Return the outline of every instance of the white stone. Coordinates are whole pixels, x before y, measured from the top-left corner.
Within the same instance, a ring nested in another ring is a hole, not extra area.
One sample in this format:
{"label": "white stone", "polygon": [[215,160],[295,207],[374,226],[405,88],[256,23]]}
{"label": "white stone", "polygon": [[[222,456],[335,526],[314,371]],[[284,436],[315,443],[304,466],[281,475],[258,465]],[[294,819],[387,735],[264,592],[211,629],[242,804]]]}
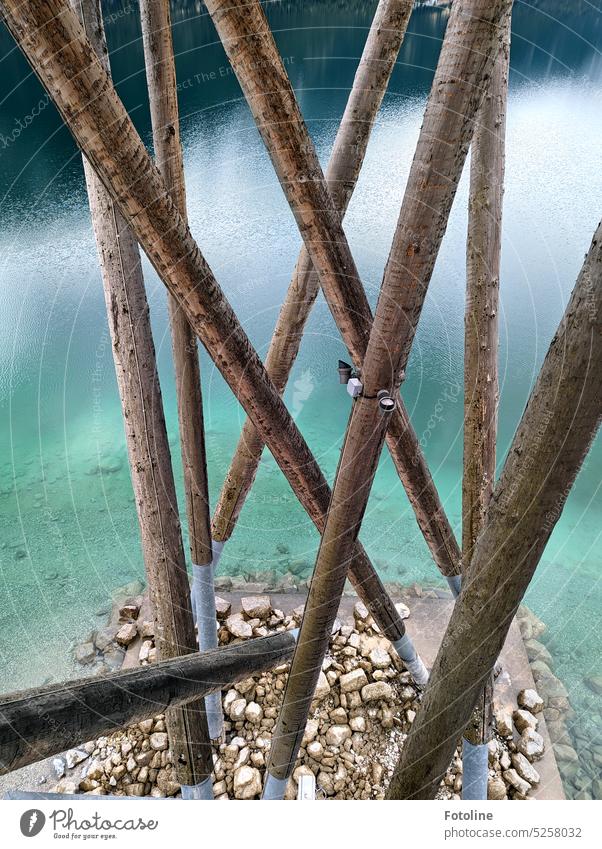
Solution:
{"label": "white stone", "polygon": [[262,787],[261,777],[259,769],[245,765],[240,767],[235,771],[233,785],[235,798],[243,800],[251,799],[261,793]]}
{"label": "white stone", "polygon": [[252,596],[241,598],[241,607],[244,614],[250,619],[257,618],[263,620],[267,619],[270,615],[272,610],[269,596],[264,595],[260,596]]}
{"label": "white stone", "polygon": [[520,708],[522,708],[528,711],[532,714],[536,714],[542,711],[544,706],[543,700],[534,689],[524,689],[519,692],[517,700]]}
{"label": "white stone", "polygon": [[90,762],[85,769],[84,772],[85,777],[92,780],[99,780],[105,776],[104,766],[101,761],[97,758],[96,758]]}
{"label": "white stone", "polygon": [[380,681],[368,684],[363,687],[361,692],[362,700],[366,702],[374,701],[382,699],[387,700],[392,700],[394,695],[391,685],[383,681]]}
{"label": "white stone", "polygon": [[307,745],[306,750],[308,755],[312,758],[317,760],[321,758],[324,751],[323,745],[319,741],[315,740]]}
{"label": "white stone", "polygon": [[123,646],[127,646],[137,637],[137,626],[135,622],[127,622],[120,627],[115,636],[116,642]]}
{"label": "white stone", "polygon": [[358,668],[348,673],[341,675],[339,682],[341,693],[347,693],[361,690],[368,682],[368,680],[365,672],[362,668]]}
{"label": "white stone", "polygon": [[518,751],[522,753],[529,761],[538,760],[543,756],[545,747],[543,738],[538,732],[531,728],[526,728],[523,732],[517,746]]}
{"label": "white stone", "polygon": [[66,752],[65,757],[65,761],[68,768],[72,768],[79,764],[85,760],[89,757],[89,753],[83,750],[79,749],[73,749]]}
{"label": "white stone", "polygon": [[168,737],[167,733],[163,732],[156,732],[151,734],[149,739],[151,748],[155,751],[164,751],[168,749]]}
{"label": "white stone", "polygon": [[263,717],[263,710],[260,705],[255,702],[250,702],[246,707],[244,713],[245,719],[252,724],[256,725],[260,723]]}
{"label": "white stone", "polygon": [[239,698],[234,701],[230,706],[229,714],[230,718],[234,721],[240,721],[244,719],[247,703],[244,698]]}
{"label": "white stone", "polygon": [[526,796],[531,788],[530,784],[518,775],[517,771],[514,769],[510,769],[503,772],[503,777],[507,784],[511,785],[520,795]]}
{"label": "white stone", "polygon": [[302,745],[306,745],[315,739],[318,733],[319,727],[318,721],[313,719],[309,719],[306,724],[304,735],[302,741]]}
{"label": "white stone", "polygon": [[347,725],[333,725],[326,731],[326,743],[332,746],[339,747],[343,745],[345,741],[351,737],[351,728]]}
{"label": "white stone", "polygon": [[498,733],[503,737],[511,737],[513,733],[512,716],[506,711],[499,708],[495,710],[495,720]]}
{"label": "white stone", "polygon": [[355,732],[364,732],[366,729],[366,722],[364,716],[356,716],[351,719],[349,723],[351,729]]}
{"label": "white stone", "polygon": [[537,729],[538,721],[536,717],[528,711],[523,709],[515,710],[513,714],[514,723],[520,734],[527,728]]}
{"label": "white stone", "polygon": [[246,746],[241,749],[235,762],[233,769],[235,770],[242,766],[246,765],[248,763],[250,756],[250,750],[248,746]]}
{"label": "white stone", "polygon": [[503,800],[507,799],[506,786],[505,782],[498,776],[488,778],[488,787],[487,796],[489,800]]}
{"label": "white stone", "polygon": [[369,659],[373,667],[377,669],[384,669],[391,665],[391,659],[389,653],[382,648],[376,647],[370,652]]}
{"label": "white stone", "polygon": [[319,700],[324,699],[330,692],[330,685],[324,673],[321,670],[318,680],[314,697]]}
{"label": "white stone", "polygon": [[519,752],[512,755],[512,765],[520,777],[526,781],[531,785],[537,785],[540,781],[540,776],[536,769],[532,765],[522,753]]}
{"label": "white stone", "polygon": [[225,625],[228,631],[232,636],[243,639],[250,639],[253,635],[252,628],[249,623],[244,620],[240,614],[235,614],[228,617],[225,621]]}
{"label": "white stone", "polygon": [[139,662],[141,663],[148,662],[151,651],[153,647],[153,644],[151,640],[144,640],[140,648],[139,655]]}
{"label": "white stone", "polygon": [[65,775],[65,761],[62,757],[57,757],[52,759],[52,766],[57,778],[60,779]]}
{"label": "white stone", "polygon": [[410,609],[402,602],[395,603],[395,607],[402,620],[409,618],[410,614]]}
{"label": "white stone", "polygon": [[370,614],[367,608],[362,601],[358,601],[354,607],[354,618],[357,620],[364,621],[369,618]]}

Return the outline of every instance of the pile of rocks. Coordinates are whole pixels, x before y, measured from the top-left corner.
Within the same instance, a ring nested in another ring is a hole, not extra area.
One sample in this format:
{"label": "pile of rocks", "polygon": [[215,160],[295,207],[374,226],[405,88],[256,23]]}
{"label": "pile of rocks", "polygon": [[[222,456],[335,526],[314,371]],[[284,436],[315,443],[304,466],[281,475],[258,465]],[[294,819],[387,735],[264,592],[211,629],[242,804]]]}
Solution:
{"label": "pile of rocks", "polygon": [[[324,661],[296,767],[286,792],[286,799],[296,798],[299,777],[310,772],[315,776],[319,797],[331,799],[382,799],[417,710],[421,697],[389,641],[383,637],[364,605],[358,601],[353,610],[353,624],[335,623],[328,655]],[[158,797],[177,795],[180,789],[171,761],[163,715],[89,744],[56,761],[59,791]],[[290,665],[284,664],[265,673],[244,680],[223,693],[225,739],[214,746],[214,792],[217,799],[252,799],[260,796],[273,733],[284,692]],[[523,799],[540,779],[532,763],[543,754],[543,742],[535,727],[544,702],[532,691],[524,691],[513,717],[497,712],[498,737],[490,744],[490,775],[489,790],[491,798]],[[288,614],[274,608],[268,595],[242,597],[239,611],[233,613],[230,601],[220,598],[215,599],[220,643],[224,645],[299,626],[303,613],[303,605]],[[152,663],[155,652],[149,626],[138,621],[141,606],[131,599],[120,605],[113,642],[144,634],[138,642],[138,663]],[[460,799],[463,766],[458,752],[440,788],[440,798]],[[404,619],[410,615],[408,607],[400,603],[398,609]]]}
{"label": "pile of rocks", "polygon": [[109,736],[100,738],[53,760],[53,765],[59,779],[55,792],[97,795],[113,794],[118,795],[163,797],[177,795],[180,791],[180,786],[175,779],[169,747],[164,714],[151,719],[145,720],[137,725]]}
{"label": "pile of rocks", "polygon": [[[572,798],[583,799],[602,798],[602,745],[599,741],[602,730],[602,715],[600,706],[591,705],[586,714],[577,715],[570,702],[568,692],[564,684],[553,672],[554,657],[541,640],[546,631],[546,625],[525,606],[520,606],[517,617],[530,662],[533,675],[544,703],[543,712],[558,766],[567,795]],[[593,694],[602,695],[602,677],[591,676],[584,681],[586,685]],[[585,727],[586,722],[590,727],[589,734]]]}
{"label": "pile of rocks", "polygon": [[489,744],[490,775],[488,785],[488,798],[493,799],[526,799],[530,791],[540,783],[540,776],[533,764],[544,756],[545,748],[544,739],[537,730],[540,715],[545,703],[534,689],[524,689],[518,695],[517,708],[512,712],[499,708],[495,708],[495,727],[498,735]]}

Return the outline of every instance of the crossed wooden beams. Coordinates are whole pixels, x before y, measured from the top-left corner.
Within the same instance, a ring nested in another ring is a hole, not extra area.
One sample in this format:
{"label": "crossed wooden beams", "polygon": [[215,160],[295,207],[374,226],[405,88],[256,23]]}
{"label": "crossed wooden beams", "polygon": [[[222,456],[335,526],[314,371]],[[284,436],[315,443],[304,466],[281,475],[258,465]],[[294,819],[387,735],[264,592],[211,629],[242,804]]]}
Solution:
{"label": "crossed wooden beams", "polygon": [[[370,312],[339,220],[345,203],[333,203],[259,3],[206,2],[262,134],[336,322],[361,373],[363,392],[354,403],[332,497],[320,470],[219,287],[133,127],[108,78],[64,0],[34,3],[3,0],[1,6],[7,23],[60,110],[90,162],[123,213],[135,235],[252,420],[260,441],[266,443],[323,536],[283,706],[273,742],[268,780],[277,795],[291,771],[347,571],[382,629],[409,661],[412,657],[401,621],[357,539],[376,464],[388,429],[401,427],[401,437],[394,445],[404,470],[402,437],[413,438],[397,394],[484,91],[498,48],[502,23],[512,0],[455,0],[409,179],[372,329]],[[600,245],[595,239],[571,303],[515,439],[518,449],[525,444],[554,402],[552,380],[559,375],[567,384],[562,414],[547,422],[547,443],[538,446],[540,463],[527,482],[511,456],[497,489],[515,509],[525,509],[525,526],[512,552],[526,568],[523,576],[514,564],[510,589],[475,625],[475,602],[486,606],[499,590],[499,574],[492,569],[513,520],[494,498],[450,625],[427,692],[428,710],[422,709],[390,788],[390,796],[430,794],[439,770],[466,724],[551,529],[541,532],[542,508],[554,496],[561,507],[600,417],[600,337],[590,332],[601,324],[598,310],[592,317],[591,302],[600,302]],[[497,628],[494,640],[484,637],[478,658],[479,679],[475,683],[464,660],[458,680],[452,675],[455,701],[447,704],[445,691],[453,650],[466,652],[466,620],[472,629]],[[457,546],[446,533],[442,510],[432,512],[433,500],[418,522],[435,524],[449,549],[425,535],[444,575],[458,574]],[[533,508],[524,499],[539,493],[548,476],[556,485]],[[565,344],[575,354],[564,374],[558,364]],[[577,427],[571,427],[575,407],[582,413]],[[425,751],[434,748],[437,758],[426,764]],[[555,463],[554,450],[563,450],[563,463]],[[422,503],[411,482],[413,503]]]}

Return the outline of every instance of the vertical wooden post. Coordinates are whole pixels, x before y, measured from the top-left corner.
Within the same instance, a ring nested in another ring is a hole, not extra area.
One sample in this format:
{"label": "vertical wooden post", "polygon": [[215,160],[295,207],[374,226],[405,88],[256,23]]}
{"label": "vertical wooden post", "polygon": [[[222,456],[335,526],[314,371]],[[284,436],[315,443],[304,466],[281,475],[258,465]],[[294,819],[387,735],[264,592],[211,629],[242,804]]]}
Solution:
{"label": "vertical wooden post", "polygon": [[[75,16],[65,0],[45,0],[36,4],[12,0],[0,0],[0,11],[8,27],[50,95],[81,148],[120,209],[139,242],[170,292],[178,299],[196,333],[269,448],[302,505],[320,532],[323,528],[330,495],[329,485],[280,397],[189,230],[179,214],[162,179]],[[401,618],[359,541],[355,548],[350,577],[383,632],[392,640],[402,639],[406,631]]]}
{"label": "vertical wooden post", "polygon": [[434,665],[424,699],[405,745],[388,790],[388,798],[433,798],[454,753],[455,747],[504,643],[513,618],[524,595],[601,421],[602,411],[602,223],[597,231],[558,329],[553,338],[508,453],[504,468],[490,501],[483,530],[477,539],[459,596]]}
{"label": "vertical wooden post", "polygon": [[[316,280],[312,281],[312,267],[316,272],[335,321],[357,367],[362,367],[372,324],[372,314],[341,224],[349,181],[353,186],[354,177],[352,169],[342,173],[340,185],[331,196],[284,66],[258,0],[251,0],[242,6],[235,0],[207,0],[206,4],[267,148],[304,241],[307,254],[301,256],[293,285],[305,291],[299,310],[294,289],[275,331],[275,349],[270,354],[270,370],[283,387],[296,355],[296,346],[283,344],[281,337],[301,331],[315,293]],[[402,401],[399,397],[392,417],[387,442],[395,466],[436,563],[445,576],[458,575],[460,568],[460,552]],[[241,486],[240,469],[235,468],[235,477],[227,479],[218,510],[216,534],[228,533],[229,514],[238,510],[247,491]],[[369,48],[373,49],[382,43],[384,49],[389,49],[390,40],[380,23],[390,17],[393,28],[410,10],[408,4],[395,8],[390,4],[389,9],[378,9],[379,24],[372,33]],[[360,70],[361,84],[371,85],[375,70],[367,65]],[[333,169],[343,169],[339,155],[347,156],[344,147],[333,152]],[[351,104],[356,113],[362,108],[359,90]],[[248,452],[247,445],[242,445],[241,467]],[[247,487],[252,483],[252,471],[245,479]],[[259,449],[256,441],[252,448],[257,458]],[[348,144],[343,134],[340,142]],[[250,469],[257,469],[251,460]],[[348,131],[355,131],[353,123]]]}
{"label": "vertical wooden post", "polygon": [[[177,398],[181,453],[184,473],[184,486],[194,580],[192,596],[193,612],[197,621],[200,650],[216,649],[217,643],[208,486],[200,370],[196,336],[177,300],[168,293],[168,302]],[[187,221],[186,197],[182,149],[180,135],[175,62],[172,39],[169,0],[140,0],[140,12],[156,162],[183,220]],[[224,729],[220,693],[213,693],[205,699],[210,736],[214,739],[220,738]]]}
{"label": "vertical wooden post", "polygon": [[491,71],[499,49],[499,26],[512,0],[454,0],[440,56],[386,269],[362,372],[363,393],[355,400],[343,447],[296,650],[270,752],[269,774],[281,782],[292,772],[346,576],[352,547],[359,531],[383,442],[388,420],[401,381],[472,134],[472,124],[483,99],[483,85]]}
{"label": "vertical wooden post", "polygon": [[[156,625],[156,644],[160,658],[169,658],[195,651],[195,636],[173,474],[138,246],[131,231],[85,157],[84,166],[92,219],[99,255],[117,378],[124,420],[131,475],[135,496],[150,597]],[[210,779],[212,760],[203,700],[166,714],[171,750],[180,784],[195,785]],[[71,0],[107,73],[109,67],[100,0]]]}
{"label": "vertical wooden post", "polygon": [[[481,529],[495,480],[498,395],[499,292],[505,160],[505,137],[510,47],[510,16],[508,16],[505,35],[476,124],[472,146],[467,247],[467,286],[465,320],[464,389],[464,447],[462,493],[463,516],[462,531],[463,563],[469,563],[474,545]],[[487,799],[488,743],[491,737],[493,682],[491,677],[483,690],[464,735],[463,748],[464,763],[462,793],[463,799]]]}

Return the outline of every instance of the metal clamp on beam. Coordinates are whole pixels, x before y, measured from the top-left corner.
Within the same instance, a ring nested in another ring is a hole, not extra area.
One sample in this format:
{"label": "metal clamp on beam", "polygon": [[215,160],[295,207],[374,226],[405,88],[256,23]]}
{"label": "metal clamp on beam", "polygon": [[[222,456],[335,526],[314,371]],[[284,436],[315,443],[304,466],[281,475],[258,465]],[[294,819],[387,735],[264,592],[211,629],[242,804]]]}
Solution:
{"label": "metal clamp on beam", "polygon": [[377,397],[380,411],[383,415],[392,413],[396,406],[394,398],[391,395],[388,390],[382,389],[377,393]]}

